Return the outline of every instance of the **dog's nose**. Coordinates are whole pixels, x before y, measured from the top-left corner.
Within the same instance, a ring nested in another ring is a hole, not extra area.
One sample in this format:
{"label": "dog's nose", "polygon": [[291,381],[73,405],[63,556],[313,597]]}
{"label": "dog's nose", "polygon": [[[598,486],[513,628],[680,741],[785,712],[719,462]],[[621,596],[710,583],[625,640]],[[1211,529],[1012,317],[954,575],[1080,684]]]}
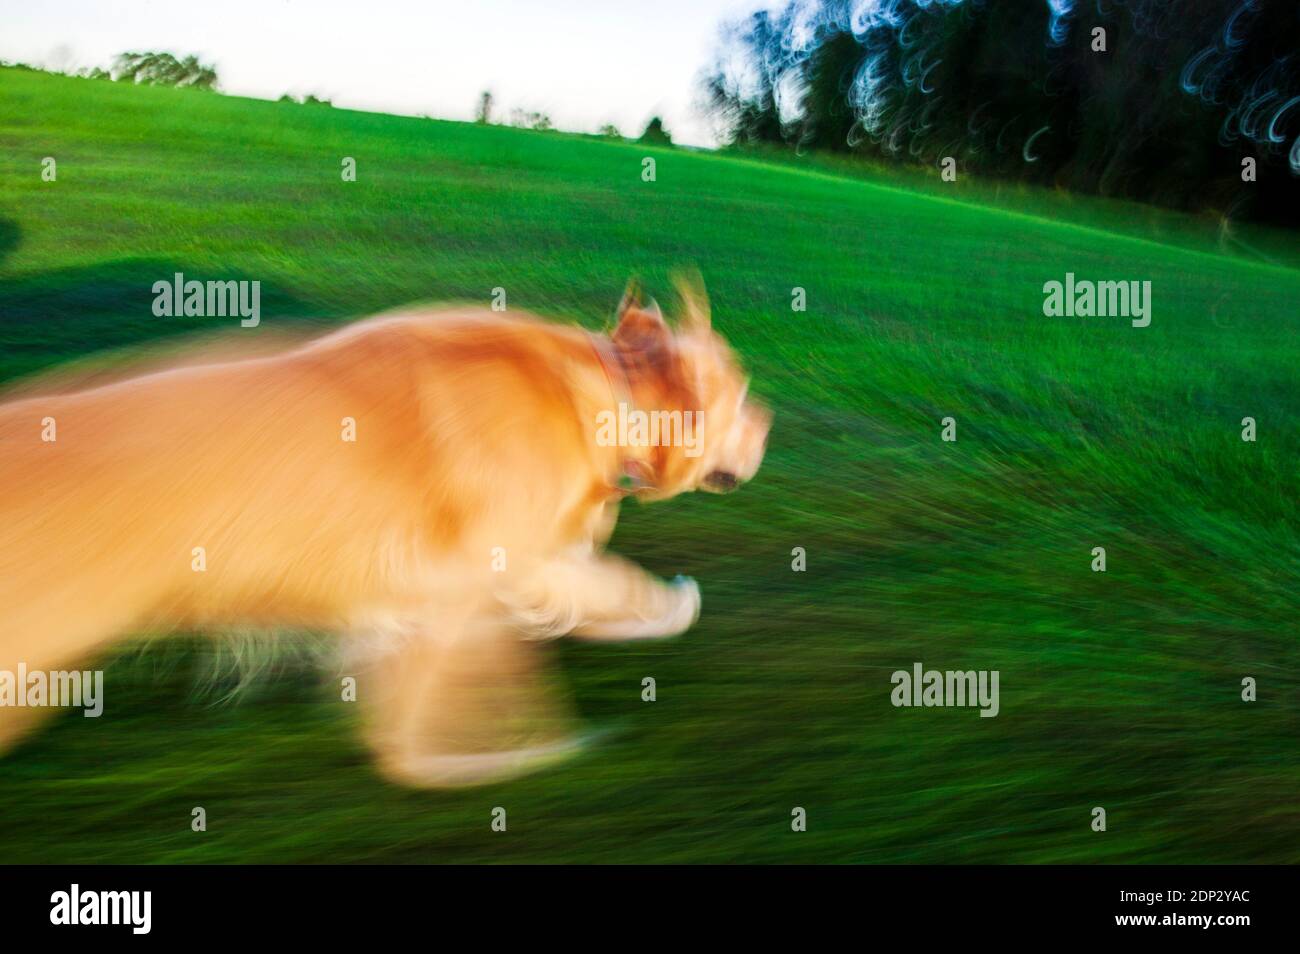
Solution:
{"label": "dog's nose", "polygon": [[709,489],[721,492],[733,491],[739,485],[740,481],[736,474],[726,471],[711,471],[704,480]]}

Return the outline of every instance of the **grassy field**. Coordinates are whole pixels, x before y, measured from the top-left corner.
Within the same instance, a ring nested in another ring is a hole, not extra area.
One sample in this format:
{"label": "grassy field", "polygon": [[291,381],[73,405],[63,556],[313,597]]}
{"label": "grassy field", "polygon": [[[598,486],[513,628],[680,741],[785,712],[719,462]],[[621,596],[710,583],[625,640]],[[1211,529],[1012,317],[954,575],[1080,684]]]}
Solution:
{"label": "grassy field", "polygon": [[[1240,232],[1222,252],[1215,223],[1053,194],[1022,192],[1004,203],[967,185],[919,183],[575,137],[289,105],[0,70],[0,377],[12,378],[89,353],[235,323],[228,319],[154,318],[151,285],[172,275],[263,281],[263,326],[343,321],[414,300],[478,299],[502,285],[512,306],[600,327],[632,272],[666,300],[670,268],[698,263],[713,295],[715,323],[732,340],[778,415],[764,472],[739,494],[627,508],[613,545],[659,573],[695,575],[704,590],[704,617],[683,639],[649,646],[556,645],[557,661],[587,722],[608,732],[586,755],[525,780],[451,794],[394,789],[374,775],[333,679],[291,659],[228,705],[206,644],[184,640],[126,650],[107,663],[107,712],[97,723],[67,713],[0,762],[0,861],[81,862],[1300,862],[1300,646],[1297,641],[1300,273],[1294,236]],[[919,661],[932,668],[1000,670],[1002,713],[891,707],[891,673]],[[1042,285],[1070,271],[1082,278],[1151,280],[1153,323],[1143,330],[1120,318],[1044,318]],[[489,830],[492,807],[507,807],[509,832]],[[193,806],[206,807],[208,832],[190,832]],[[1242,677],[1258,679],[1258,702],[1240,700]],[[791,832],[791,807],[807,809],[808,831]],[[1108,572],[1090,571],[1094,546],[1107,548]],[[658,680],[658,702],[639,699],[645,675]],[[956,418],[958,441],[940,441],[942,417]],[[1108,831],[1090,830],[1093,806],[1108,810]],[[1258,420],[1258,442],[1240,440],[1244,416]],[[657,159],[657,182],[641,181],[642,156]],[[357,159],[357,182],[340,180],[343,156]],[[791,311],[792,287],[807,289],[807,312]],[[40,180],[44,156],[57,158],[57,182]],[[792,548],[806,548],[807,572],[791,572]]]}

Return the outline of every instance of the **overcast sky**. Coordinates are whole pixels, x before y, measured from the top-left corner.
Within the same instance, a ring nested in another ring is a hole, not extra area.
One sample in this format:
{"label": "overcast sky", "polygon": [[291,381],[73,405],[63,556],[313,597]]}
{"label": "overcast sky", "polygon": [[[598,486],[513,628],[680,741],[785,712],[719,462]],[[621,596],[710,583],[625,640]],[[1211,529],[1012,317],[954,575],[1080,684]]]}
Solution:
{"label": "overcast sky", "polygon": [[344,107],[457,119],[471,119],[480,90],[492,89],[502,119],[515,107],[547,112],[558,128],[590,132],[611,121],[626,134],[638,134],[651,114],[660,113],[678,141],[711,146],[709,123],[695,112],[697,73],[711,61],[719,22],[766,4],[759,0],[305,0],[0,0],[0,58],[66,70],[109,63],[122,50],[148,50],[195,54],[218,67],[220,87],[230,93],[276,99],[283,93],[314,93]]}

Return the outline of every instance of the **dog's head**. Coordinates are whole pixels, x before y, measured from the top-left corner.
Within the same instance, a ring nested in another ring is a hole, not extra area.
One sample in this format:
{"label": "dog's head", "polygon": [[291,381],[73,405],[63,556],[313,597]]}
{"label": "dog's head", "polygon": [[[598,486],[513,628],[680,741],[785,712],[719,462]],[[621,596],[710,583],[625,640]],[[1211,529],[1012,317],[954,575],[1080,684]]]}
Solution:
{"label": "dog's head", "polygon": [[641,412],[639,423],[648,424],[650,485],[642,495],[655,500],[694,490],[727,493],[755,476],[763,457],[772,420],[771,412],[748,397],[748,380],[727,342],[712,329],[709,304],[698,277],[679,277],[676,282],[682,309],[676,330],[668,326],[655,303],[643,306],[635,284],[625,294],[612,338],[632,396],[633,412]]}

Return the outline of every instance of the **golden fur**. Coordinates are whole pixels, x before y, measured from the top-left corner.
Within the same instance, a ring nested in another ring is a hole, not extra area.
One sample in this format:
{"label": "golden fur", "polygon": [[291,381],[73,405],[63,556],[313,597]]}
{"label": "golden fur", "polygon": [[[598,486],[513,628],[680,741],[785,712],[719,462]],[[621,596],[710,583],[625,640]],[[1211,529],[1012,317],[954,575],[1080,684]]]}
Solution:
{"label": "golden fur", "polygon": [[[133,631],[242,626],[322,628],[350,636],[368,738],[388,776],[413,784],[456,784],[520,770],[570,748],[568,722],[538,673],[537,637],[570,633],[594,639],[670,635],[689,627],[699,611],[699,591],[690,580],[669,584],[604,551],[629,469],[650,477],[640,494],[652,500],[708,485],[718,475],[751,478],[760,462],[771,417],[745,399],[745,380],[711,327],[702,292],[686,283],[682,326],[676,332],[630,295],[609,338],[533,318],[465,308],[418,310],[369,319],[282,353],[169,369],[72,393],[23,397],[0,406],[0,620],[0,670],[73,668]],[[704,411],[704,453],[693,459],[676,447],[604,447],[595,437],[597,415],[625,398],[636,406]],[[17,737],[39,710],[0,708],[0,748]],[[42,440],[53,418],[56,440]],[[350,420],[356,440],[343,439]]]}

